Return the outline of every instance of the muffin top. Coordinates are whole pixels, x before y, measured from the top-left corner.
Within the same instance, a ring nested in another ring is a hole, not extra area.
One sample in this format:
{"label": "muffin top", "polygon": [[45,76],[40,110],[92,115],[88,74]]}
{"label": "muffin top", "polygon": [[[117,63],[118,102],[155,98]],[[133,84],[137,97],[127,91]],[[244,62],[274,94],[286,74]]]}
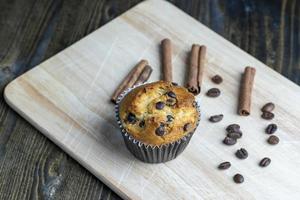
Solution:
{"label": "muffin top", "polygon": [[119,105],[119,113],[122,124],[125,129],[133,138],[150,145],[160,145],[170,143],[178,140],[191,132],[193,132],[197,125],[199,115],[196,106],[194,95],[188,92],[184,87],[178,86],[176,84],[163,81],[159,81],[153,83],[145,84],[130,91],[122,100]]}

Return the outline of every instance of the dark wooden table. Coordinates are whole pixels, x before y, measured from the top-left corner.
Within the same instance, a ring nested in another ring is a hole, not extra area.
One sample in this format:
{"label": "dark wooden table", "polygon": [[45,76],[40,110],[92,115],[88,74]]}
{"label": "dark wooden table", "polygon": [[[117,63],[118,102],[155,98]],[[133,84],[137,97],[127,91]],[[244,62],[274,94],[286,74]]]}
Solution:
{"label": "dark wooden table", "polygon": [[[3,92],[4,86],[13,79],[75,42],[140,2],[139,0],[7,0],[0,0],[0,88]],[[2,97],[0,103],[0,199],[110,199],[121,199],[116,194],[45,137],[7,106]],[[300,83],[300,1],[294,0],[172,0],[171,2],[224,37],[298,84]]]}

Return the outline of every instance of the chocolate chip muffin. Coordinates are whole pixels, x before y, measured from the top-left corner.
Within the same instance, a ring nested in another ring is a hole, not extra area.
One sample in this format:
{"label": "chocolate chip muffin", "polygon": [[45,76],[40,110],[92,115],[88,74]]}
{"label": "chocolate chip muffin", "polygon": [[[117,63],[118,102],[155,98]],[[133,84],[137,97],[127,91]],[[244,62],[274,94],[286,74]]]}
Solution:
{"label": "chocolate chip muffin", "polygon": [[126,95],[120,104],[120,116],[123,126],[126,130],[129,133],[136,139],[144,143],[154,145],[160,145],[170,143],[178,140],[195,129],[198,119],[198,113],[196,108],[194,95],[190,93],[184,88],[167,82],[159,81],[160,82],[149,83],[136,88]]}
{"label": "chocolate chip muffin", "polygon": [[[177,153],[181,152],[185,147],[198,124],[199,118],[199,114],[194,95],[188,92],[185,88],[173,83],[158,81],[159,82],[150,83],[142,85],[133,89],[126,94],[118,104],[118,116],[121,127],[128,135],[130,137],[141,145],[149,146],[158,148],[158,154],[166,153],[162,146],[165,148],[173,145],[177,145]],[[124,137],[127,148],[128,146],[128,140]],[[163,161],[170,160],[170,158],[166,159],[160,159]],[[174,152],[168,152],[172,154],[174,159]],[[138,147],[135,152],[135,153],[139,151]]]}

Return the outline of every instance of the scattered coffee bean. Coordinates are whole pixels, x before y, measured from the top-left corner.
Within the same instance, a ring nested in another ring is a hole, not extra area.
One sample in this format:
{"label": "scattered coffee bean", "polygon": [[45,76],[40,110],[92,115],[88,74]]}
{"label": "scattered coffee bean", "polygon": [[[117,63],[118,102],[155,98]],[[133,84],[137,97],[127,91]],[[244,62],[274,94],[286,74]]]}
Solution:
{"label": "scattered coffee bean", "polygon": [[271,159],[267,157],[264,158],[260,161],[259,166],[264,167],[268,166],[271,162]]}
{"label": "scattered coffee bean", "polygon": [[157,127],[155,131],[156,135],[161,136],[163,136],[165,133],[165,128],[164,124],[161,124],[158,128]]}
{"label": "scattered coffee bean", "polygon": [[244,178],[241,174],[238,174],[234,175],[233,179],[235,183],[243,183],[244,182]]}
{"label": "scattered coffee bean", "polygon": [[224,144],[228,145],[232,145],[236,144],[237,140],[233,138],[227,137],[225,137],[223,141]]}
{"label": "scattered coffee bean", "polygon": [[229,133],[236,132],[240,132],[240,126],[237,124],[231,124],[227,126],[226,131]]}
{"label": "scattered coffee bean", "polygon": [[279,143],[279,138],[277,136],[273,135],[271,135],[267,140],[268,143],[272,145],[275,145]]}
{"label": "scattered coffee bean", "polygon": [[274,110],[275,106],[273,103],[270,102],[266,104],[262,107],[261,111],[264,112],[272,112]]}
{"label": "scattered coffee bean", "polygon": [[178,86],[178,83],[174,82],[170,83],[174,86]]}
{"label": "scattered coffee bean", "polygon": [[219,164],[218,169],[224,170],[230,168],[231,164],[231,163],[227,161],[228,162],[223,162]]}
{"label": "scattered coffee bean", "polygon": [[275,133],[277,129],[277,125],[275,124],[269,124],[266,129],[265,131],[267,134],[271,134]]}
{"label": "scattered coffee bean", "polygon": [[191,124],[190,123],[186,123],[183,128],[184,131],[188,131],[191,127]]}
{"label": "scattered coffee bean", "polygon": [[145,127],[145,121],[143,119],[142,121],[140,121],[139,125],[142,129],[143,128]]}
{"label": "scattered coffee bean", "polygon": [[214,115],[209,118],[210,123],[211,122],[215,122],[213,123],[221,121],[223,118],[223,114],[218,114],[220,115]]}
{"label": "scattered coffee bean", "polygon": [[171,115],[167,115],[167,122],[172,122],[174,119],[175,118]]}
{"label": "scattered coffee bean", "polygon": [[242,133],[240,130],[239,132],[237,131],[235,132],[231,132],[227,133],[227,137],[229,137],[234,139],[238,139],[242,137]]}
{"label": "scattered coffee bean", "polygon": [[238,150],[237,150],[235,154],[239,159],[246,159],[248,157],[248,153],[246,149],[242,148]]}
{"label": "scattered coffee bean", "polygon": [[156,105],[156,109],[161,110],[164,108],[165,104],[164,102],[157,102]]}
{"label": "scattered coffee bean", "polygon": [[133,113],[129,113],[127,116],[127,121],[131,124],[135,124],[137,120],[136,121],[136,117]]}
{"label": "scattered coffee bean", "polygon": [[167,92],[167,95],[172,98],[176,98],[176,94],[172,91],[168,91],[170,92]]}
{"label": "scattered coffee bean", "polygon": [[220,75],[216,75],[211,78],[212,82],[216,83],[214,84],[218,84],[222,83],[223,80],[221,76]]}
{"label": "scattered coffee bean", "polygon": [[218,97],[221,93],[221,91],[217,88],[212,88],[208,90],[206,94],[207,96],[212,97]]}
{"label": "scattered coffee bean", "polygon": [[166,100],[166,105],[169,106],[174,106],[176,104],[177,100],[174,98],[170,98]]}
{"label": "scattered coffee bean", "polygon": [[261,116],[263,119],[270,120],[274,118],[274,114],[270,112],[263,112],[263,114]]}

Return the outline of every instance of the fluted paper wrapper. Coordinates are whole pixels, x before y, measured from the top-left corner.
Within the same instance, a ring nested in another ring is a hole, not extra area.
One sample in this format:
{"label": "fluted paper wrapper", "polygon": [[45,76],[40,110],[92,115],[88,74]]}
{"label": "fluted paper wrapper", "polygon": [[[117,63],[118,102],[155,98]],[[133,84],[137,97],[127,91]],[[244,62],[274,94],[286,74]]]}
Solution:
{"label": "fluted paper wrapper", "polygon": [[[122,135],[127,148],[136,158],[144,162],[149,163],[161,163],[169,161],[176,158],[180,154],[182,153],[188,144],[196,129],[184,136],[184,137],[174,142],[158,146],[146,144],[140,141],[133,138],[130,133],[127,132],[123,126],[119,114],[119,105],[123,98],[129,92],[136,87],[141,85],[137,85],[124,91],[118,98],[116,104],[115,108],[116,118],[119,126],[121,130]],[[198,104],[196,102],[196,107],[199,114],[198,120],[196,128],[198,126],[200,119],[200,109]]]}

